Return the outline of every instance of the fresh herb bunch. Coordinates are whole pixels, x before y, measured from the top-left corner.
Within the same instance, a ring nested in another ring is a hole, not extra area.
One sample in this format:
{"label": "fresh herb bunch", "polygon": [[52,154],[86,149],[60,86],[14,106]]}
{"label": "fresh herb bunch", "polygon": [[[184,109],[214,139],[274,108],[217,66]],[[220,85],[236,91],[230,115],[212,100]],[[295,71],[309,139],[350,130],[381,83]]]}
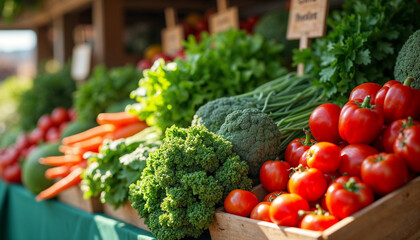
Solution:
{"label": "fresh herb bunch", "polygon": [[108,71],[104,66],[97,66],[93,71],[91,76],[86,83],[78,88],[74,95],[75,99],[74,106],[79,119],[84,122],[94,122],[98,114],[102,112],[107,112],[106,110],[111,106],[120,102],[123,102],[130,99],[129,95],[132,90],[136,88],[138,81],[141,77],[141,72],[132,66],[126,66],[112,69]]}
{"label": "fresh herb bunch", "polygon": [[209,131],[203,126],[196,126],[185,129],[174,126],[167,129],[162,146],[148,157],[146,167],[142,173],[141,180],[130,186],[129,200],[134,208],[138,210],[139,215],[145,218],[145,222],[157,239],[179,239],[189,236],[198,237],[206,230],[214,219],[214,213],[217,207],[223,204],[223,200],[231,190],[239,188],[249,190],[251,186],[251,180],[247,177],[248,169],[246,162],[240,160],[238,156],[232,151],[232,144],[221,137]]}
{"label": "fresh herb bunch", "polygon": [[158,127],[163,130],[175,124],[181,127],[189,126],[195,112],[200,106],[209,101],[217,98],[239,94],[253,89],[261,84],[284,74],[286,70],[282,67],[280,53],[283,47],[273,41],[267,41],[259,35],[252,36],[248,35],[243,31],[231,30],[224,33],[212,35],[203,34],[201,42],[197,43],[194,38],[190,38],[185,44],[187,60],[178,59],[174,62],[165,65],[163,61],[157,61],[151,69],[143,72],[144,78],[140,80],[138,89],[132,92],[132,96],[140,103],[129,106],[128,110],[146,121],[149,125]]}
{"label": "fresh herb bunch", "polygon": [[327,96],[340,102],[344,102],[353,88],[362,83],[371,82],[383,83],[393,78],[393,68],[398,52],[410,34],[420,27],[420,5],[414,0],[346,0],[343,6],[343,10],[333,12],[329,17],[327,22],[330,29],[326,37],[315,40],[311,47],[302,51],[296,50],[294,56],[295,64],[304,62],[306,73],[311,74],[315,80],[315,84],[322,86],[325,90]]}
{"label": "fresh herb bunch", "polygon": [[90,153],[85,156],[88,160],[89,165],[82,175],[82,189],[84,193],[84,198],[89,198],[100,194],[100,199],[102,203],[108,203],[116,208],[125,204],[128,199],[128,193],[129,185],[137,181],[140,177],[142,171],[146,166],[146,160],[150,153],[154,152],[159,146],[161,142],[160,139],[161,133],[155,128],[151,127],[129,138],[104,142],[98,154]]}
{"label": "fresh herb bunch", "polygon": [[22,129],[28,131],[36,127],[37,122],[40,117],[45,114],[50,114],[54,108],[59,107],[69,108],[72,106],[73,100],[72,96],[76,88],[75,82],[71,76],[70,71],[70,67],[67,65],[57,72],[55,73],[49,73],[43,72],[36,76],[33,83],[32,88],[31,88],[22,94],[18,110],[21,117],[20,122]]}

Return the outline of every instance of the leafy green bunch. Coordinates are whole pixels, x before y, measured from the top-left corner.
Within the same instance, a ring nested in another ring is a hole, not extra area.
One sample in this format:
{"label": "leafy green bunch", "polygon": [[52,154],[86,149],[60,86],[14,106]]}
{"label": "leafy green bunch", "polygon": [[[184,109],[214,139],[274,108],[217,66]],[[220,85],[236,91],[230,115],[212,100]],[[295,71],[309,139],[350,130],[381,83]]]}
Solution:
{"label": "leafy green bunch", "polygon": [[22,94],[18,108],[18,111],[21,117],[20,124],[23,130],[32,130],[36,125],[38,120],[42,115],[51,113],[54,108],[58,107],[71,108],[73,101],[72,95],[76,89],[75,82],[71,76],[70,70],[70,66],[66,66],[57,72],[53,73],[41,72],[35,78],[32,87]]}
{"label": "leafy green bunch", "polygon": [[154,152],[160,146],[160,132],[153,128],[148,128],[130,138],[104,142],[98,154],[90,153],[86,156],[89,164],[82,176],[82,189],[84,193],[84,198],[89,198],[100,194],[100,199],[102,203],[108,203],[116,208],[125,204],[128,199],[128,193],[129,185],[140,179],[141,172],[146,166],[146,160],[150,153]]}
{"label": "leafy green bunch", "polygon": [[258,35],[252,36],[248,35],[243,31],[231,30],[226,32],[210,36],[206,34],[202,34],[202,39],[198,44],[193,37],[185,44],[186,60],[177,59],[175,62],[166,64],[162,61],[155,62],[152,68],[143,72],[144,76],[140,81],[138,89],[132,92],[131,96],[137,100],[138,104],[131,105],[128,109],[131,113],[136,114],[150,125],[158,127],[163,130],[175,124],[181,127],[189,126],[195,112],[199,107],[207,102],[220,97],[234,95],[252,90],[261,84],[284,74],[285,70],[282,66],[280,53],[283,47]]}
{"label": "leafy green bunch", "polygon": [[134,208],[138,210],[139,215],[145,218],[145,222],[155,236],[159,239],[180,239],[188,236],[197,237],[203,233],[214,219],[213,217],[216,207],[222,204],[224,199],[232,189],[251,189],[251,180],[247,177],[248,169],[246,162],[240,160],[238,156],[232,151],[232,144],[221,137],[209,131],[203,126],[196,126],[186,129],[173,126],[167,129],[165,138],[161,147],[149,156],[146,167],[142,173],[141,180],[130,186],[129,200]]}
{"label": "leafy green bunch", "polygon": [[304,63],[306,73],[311,74],[315,80],[315,84],[323,86],[328,97],[343,101],[355,86],[367,82],[376,82],[381,84],[393,78],[393,68],[398,52],[410,34],[420,27],[420,5],[414,0],[346,0],[343,6],[343,10],[333,12],[329,17],[327,22],[330,29],[326,37],[315,40],[311,47],[302,51],[295,51],[294,57],[295,63]]}
{"label": "leafy green bunch", "polygon": [[93,71],[91,76],[86,83],[80,86],[74,95],[75,101],[74,106],[79,119],[84,122],[94,122],[98,114],[104,112],[108,112],[109,108],[116,104],[123,104],[118,111],[123,111],[128,102],[130,93],[137,85],[138,81],[141,77],[141,72],[132,66],[126,66],[112,69],[108,71],[104,66],[97,66]]}

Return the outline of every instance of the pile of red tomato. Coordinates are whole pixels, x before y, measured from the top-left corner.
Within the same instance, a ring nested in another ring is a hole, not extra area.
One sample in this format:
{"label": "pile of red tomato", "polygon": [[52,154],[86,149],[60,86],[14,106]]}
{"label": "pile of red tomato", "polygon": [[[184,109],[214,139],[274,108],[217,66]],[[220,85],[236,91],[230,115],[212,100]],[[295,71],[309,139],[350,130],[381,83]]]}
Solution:
{"label": "pile of red tomato", "polygon": [[404,84],[393,80],[381,86],[375,83],[365,83],[353,89],[348,102],[341,108],[335,104],[329,103],[318,106],[310,115],[309,126],[312,134],[316,141],[311,139],[310,133],[306,131],[306,139],[295,139],[288,146],[285,153],[285,161],[266,161],[260,170],[260,180],[263,187],[269,192],[262,203],[254,193],[242,190],[234,190],[226,198],[224,204],[226,212],[263,221],[272,222],[278,225],[296,227],[312,230],[323,231],[340,220],[349,216],[370,204],[377,198],[392,192],[405,184],[420,172],[420,121],[420,90],[409,87],[412,79],[408,78]]}
{"label": "pile of red tomato", "polygon": [[15,145],[5,148],[0,150],[0,177],[5,181],[19,183],[21,182],[21,169],[20,164],[41,142],[46,142],[53,143],[59,141],[63,130],[67,126],[69,121],[76,119],[75,113],[73,109],[66,110],[65,108],[57,107],[52,111],[51,115],[47,114],[43,115],[37,122],[37,127],[29,133],[22,133],[17,139]]}

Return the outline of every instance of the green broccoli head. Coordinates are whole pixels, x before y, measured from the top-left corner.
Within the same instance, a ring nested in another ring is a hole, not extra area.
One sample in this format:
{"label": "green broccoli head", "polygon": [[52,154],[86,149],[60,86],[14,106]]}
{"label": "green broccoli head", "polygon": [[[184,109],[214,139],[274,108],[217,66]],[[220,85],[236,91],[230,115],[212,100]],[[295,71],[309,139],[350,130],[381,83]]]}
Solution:
{"label": "green broccoli head", "polygon": [[420,89],[420,34],[420,30],[418,30],[414,33],[413,33],[405,43],[399,53],[396,62],[394,70],[394,76],[397,81],[403,82],[409,76],[414,77],[414,81],[410,86],[415,88]]}
{"label": "green broccoli head", "polygon": [[224,123],[221,127],[217,134],[221,136],[232,143],[233,149],[241,158],[243,160],[247,161],[250,169],[249,171],[252,178],[256,178],[263,163],[268,160],[273,160],[280,154],[280,143],[281,141],[279,129],[272,119],[266,114],[257,109],[249,108],[251,109],[238,110],[231,113],[227,116]]}
{"label": "green broccoli head", "polygon": [[192,122],[192,126],[199,126],[203,125],[210,131],[216,133],[220,128],[224,122],[226,116],[236,110],[243,110],[251,107],[251,103],[247,100],[230,97],[224,97],[209,102],[198,109],[196,113]]}
{"label": "green broccoli head", "polygon": [[139,215],[144,217],[152,233],[159,239],[180,239],[188,236],[197,237],[207,229],[213,220],[216,207],[222,204],[224,199],[232,189],[251,189],[251,180],[247,177],[248,169],[247,163],[243,161],[232,151],[232,144],[221,137],[209,131],[203,126],[194,126],[186,129],[173,126],[166,131],[166,136],[161,147],[149,156],[146,167],[142,173],[141,179],[135,184],[130,184],[129,200],[134,208],[138,210]]}

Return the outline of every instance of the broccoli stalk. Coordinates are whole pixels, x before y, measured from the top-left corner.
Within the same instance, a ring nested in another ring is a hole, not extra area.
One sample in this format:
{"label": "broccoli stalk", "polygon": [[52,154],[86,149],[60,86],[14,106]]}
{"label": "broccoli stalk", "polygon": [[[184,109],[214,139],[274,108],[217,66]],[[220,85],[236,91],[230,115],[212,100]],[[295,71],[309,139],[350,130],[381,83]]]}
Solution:
{"label": "broccoli stalk", "polygon": [[166,136],[161,147],[149,156],[146,167],[142,173],[141,179],[134,184],[130,184],[129,200],[134,208],[138,210],[139,215],[145,218],[145,222],[155,236],[159,239],[180,239],[188,236],[197,237],[207,229],[212,221],[216,207],[222,204],[224,199],[232,189],[250,189],[251,181],[247,176],[249,167],[232,150],[232,144],[221,137],[209,131],[204,126],[195,126],[185,129],[173,126],[166,131]]}

